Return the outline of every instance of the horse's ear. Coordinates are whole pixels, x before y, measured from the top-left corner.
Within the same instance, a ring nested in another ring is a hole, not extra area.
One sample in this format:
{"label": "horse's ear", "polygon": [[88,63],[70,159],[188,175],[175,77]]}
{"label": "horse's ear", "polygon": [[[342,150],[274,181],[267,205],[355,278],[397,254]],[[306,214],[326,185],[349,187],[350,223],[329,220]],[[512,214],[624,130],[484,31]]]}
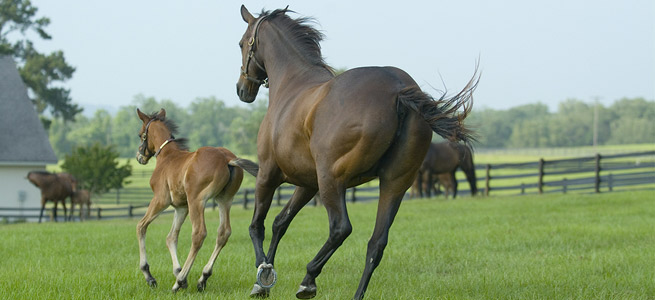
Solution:
{"label": "horse's ear", "polygon": [[137,107],[137,114],[139,118],[140,119],[145,123],[147,123],[149,121],[149,117],[146,114],[142,113]]}
{"label": "horse's ear", "polygon": [[164,108],[161,108],[158,114],[159,119],[163,120],[161,121],[165,120],[166,114],[166,112]]}
{"label": "horse's ear", "polygon": [[255,19],[245,6],[245,5],[242,4],[241,9],[241,15],[243,19],[245,22],[250,24]]}

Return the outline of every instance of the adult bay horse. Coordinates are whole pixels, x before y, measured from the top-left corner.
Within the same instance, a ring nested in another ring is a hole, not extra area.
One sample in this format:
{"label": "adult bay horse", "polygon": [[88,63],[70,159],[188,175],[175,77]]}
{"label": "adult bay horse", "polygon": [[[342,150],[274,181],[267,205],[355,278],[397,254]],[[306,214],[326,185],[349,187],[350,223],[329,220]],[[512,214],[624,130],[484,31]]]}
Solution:
{"label": "adult bay horse", "polygon": [[472,196],[477,195],[477,182],[473,160],[473,152],[470,145],[464,145],[460,143],[449,141],[437,143],[431,144],[420,168],[417,178],[420,196],[426,195],[427,197],[431,197],[431,187],[435,186],[437,175],[446,173],[451,174],[453,180],[451,182],[453,186],[453,199],[457,194],[457,183],[455,173],[458,168],[463,171],[470,186]]}
{"label": "adult bay horse", "polygon": [[27,174],[27,179],[33,184],[41,190],[41,208],[39,218],[39,223],[41,223],[42,218],[45,208],[46,202],[50,201],[54,202],[53,212],[53,216],[55,223],[57,220],[57,207],[59,202],[61,202],[64,210],[64,220],[66,220],[67,211],[66,208],[66,198],[71,197],[71,199],[76,187],[76,180],[70,173],[52,173],[45,171],[32,171]]}
{"label": "adult bay horse", "polygon": [[[346,189],[377,178],[380,183],[380,196],[374,231],[368,245],[364,271],[354,298],[362,299],[373,272],[380,262],[388,239],[388,233],[404,194],[412,184],[430,143],[432,130],[443,136],[454,135],[458,140],[469,141],[472,135],[461,123],[470,111],[470,99],[477,82],[475,75],[461,92],[449,99],[442,97],[436,100],[422,92],[414,80],[402,70],[392,67],[369,67],[352,69],[337,76],[322,58],[319,43],[322,37],[317,30],[306,24],[306,18],[292,19],[286,15],[287,9],[263,12],[256,18],[242,5],[241,16],[248,25],[239,44],[242,52],[241,74],[237,83],[237,93],[242,101],[250,103],[256,98],[260,85],[270,86],[268,110],[260,126],[257,143],[260,170],[257,176],[253,218],[249,229],[255,252],[258,277],[250,296],[267,297],[276,277],[273,268],[277,246],[292,220],[303,206],[318,192],[329,217],[329,238],[307,266],[307,272],[296,294],[298,298],[313,298],[317,289],[315,280],[328,260],[352,231],[345,200]],[[268,253],[263,252],[264,222],[276,188],[285,181],[297,186],[293,195],[274,221]]]}
{"label": "adult bay horse", "polygon": [[[172,205],[175,209],[173,224],[166,241],[173,263],[173,274],[177,277],[172,291],[187,287],[187,277],[199,250],[207,234],[204,216],[205,203],[210,199],[216,199],[219,207],[220,223],[215,247],[209,261],[205,266],[197,285],[198,291],[203,291],[212,272],[213,266],[221,250],[231,234],[229,214],[232,201],[242,182],[243,172],[239,165],[254,168],[247,170],[256,176],[256,165],[250,161],[239,159],[229,150],[219,147],[202,147],[193,152],[188,151],[184,139],[177,139],[173,136],[178,127],[167,118],[164,108],[157,113],[146,115],[137,109],[138,116],[143,123],[139,132],[141,140],[136,159],[141,164],[147,164],[151,157],[157,157],[157,163],[150,180],[150,185],[154,194],[145,214],[136,227],[140,253],[140,268],[148,284],[153,287],[158,284],[150,272],[146,256],[145,239],[148,225],[165,209]],[[192,224],[192,244],[184,266],[180,267],[177,255],[177,247],[179,231],[188,214]]]}

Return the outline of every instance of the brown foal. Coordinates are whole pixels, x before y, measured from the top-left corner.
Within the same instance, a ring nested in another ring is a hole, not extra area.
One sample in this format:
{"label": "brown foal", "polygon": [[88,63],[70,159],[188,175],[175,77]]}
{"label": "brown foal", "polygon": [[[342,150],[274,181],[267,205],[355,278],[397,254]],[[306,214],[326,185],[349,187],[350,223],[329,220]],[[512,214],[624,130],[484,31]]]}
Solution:
{"label": "brown foal", "polygon": [[[239,159],[229,150],[219,147],[202,147],[194,152],[188,152],[183,139],[175,139],[172,134],[176,132],[176,126],[170,120],[166,120],[166,113],[163,108],[157,113],[148,116],[137,109],[138,116],[143,122],[139,135],[142,141],[137,154],[137,161],[145,165],[152,156],[157,157],[157,163],[150,180],[150,185],[154,194],[145,215],[138,224],[136,229],[139,243],[140,257],[140,268],[150,286],[155,287],[157,282],[150,272],[146,256],[145,239],[148,225],[165,209],[171,205],[176,209],[171,230],[167,236],[166,243],[171,255],[173,264],[173,272],[176,277],[176,282],[173,287],[173,291],[187,287],[187,277],[199,250],[207,234],[204,216],[205,202],[210,199],[216,199],[219,207],[220,221],[215,248],[198,281],[197,289],[201,291],[205,290],[207,279],[211,276],[213,266],[221,250],[225,245],[231,233],[229,214],[232,201],[241,184],[243,176],[242,168],[234,166],[253,167],[248,172],[256,173],[256,165],[250,161]],[[177,246],[179,231],[188,214],[192,224],[192,242],[188,256],[181,268],[177,255]]]}

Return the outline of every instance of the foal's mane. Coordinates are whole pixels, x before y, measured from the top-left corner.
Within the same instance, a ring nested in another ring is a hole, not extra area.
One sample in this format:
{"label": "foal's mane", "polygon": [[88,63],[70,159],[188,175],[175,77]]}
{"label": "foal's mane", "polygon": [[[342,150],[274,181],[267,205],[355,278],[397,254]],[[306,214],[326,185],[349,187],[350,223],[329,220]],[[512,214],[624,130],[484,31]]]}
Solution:
{"label": "foal's mane", "polygon": [[284,13],[294,11],[286,9],[278,9],[271,11],[262,11],[258,18],[266,17],[270,21],[275,23],[279,28],[287,33],[294,45],[311,64],[325,68],[334,74],[334,70],[324,60],[322,56],[320,43],[324,36],[321,32],[309,25],[309,23],[316,23],[315,19],[308,17],[302,17],[293,19]]}
{"label": "foal's mane", "polygon": [[178,133],[179,127],[173,120],[166,118],[162,119],[157,112],[152,113],[148,117],[153,121],[161,121],[169,131],[171,134],[171,136],[174,140],[171,142],[175,142],[181,150],[190,150],[187,144],[188,140],[185,138],[175,138],[174,135]]}

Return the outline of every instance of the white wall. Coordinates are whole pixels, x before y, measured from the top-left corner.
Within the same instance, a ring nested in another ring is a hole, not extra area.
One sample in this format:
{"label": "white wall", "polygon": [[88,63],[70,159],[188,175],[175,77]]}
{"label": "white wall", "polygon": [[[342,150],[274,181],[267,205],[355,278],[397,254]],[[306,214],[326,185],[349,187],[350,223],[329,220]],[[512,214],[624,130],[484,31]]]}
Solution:
{"label": "white wall", "polygon": [[[26,179],[28,172],[38,170],[45,170],[45,165],[41,166],[0,166],[0,207],[20,208],[22,206],[24,208],[40,208],[40,190]],[[24,201],[21,205],[19,198],[23,197]],[[16,211],[10,213],[17,215],[20,213]],[[8,212],[3,212],[3,214],[8,214]],[[34,212],[29,212],[29,214],[34,214]]]}

